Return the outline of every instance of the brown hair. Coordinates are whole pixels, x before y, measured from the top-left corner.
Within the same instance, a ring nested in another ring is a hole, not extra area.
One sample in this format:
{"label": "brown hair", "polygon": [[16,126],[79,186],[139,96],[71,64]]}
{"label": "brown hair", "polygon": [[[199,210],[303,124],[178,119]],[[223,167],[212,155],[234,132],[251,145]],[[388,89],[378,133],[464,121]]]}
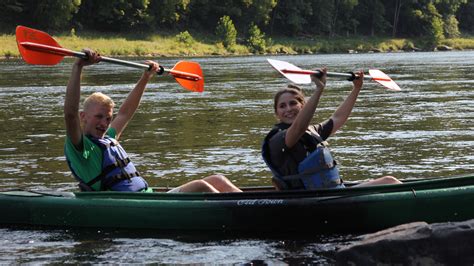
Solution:
{"label": "brown hair", "polygon": [[286,88],[281,89],[275,94],[274,99],[274,108],[275,114],[277,110],[277,106],[279,98],[285,93],[290,93],[294,95],[297,101],[301,103],[303,106],[305,103],[305,97],[303,92],[299,86],[293,84],[289,84]]}

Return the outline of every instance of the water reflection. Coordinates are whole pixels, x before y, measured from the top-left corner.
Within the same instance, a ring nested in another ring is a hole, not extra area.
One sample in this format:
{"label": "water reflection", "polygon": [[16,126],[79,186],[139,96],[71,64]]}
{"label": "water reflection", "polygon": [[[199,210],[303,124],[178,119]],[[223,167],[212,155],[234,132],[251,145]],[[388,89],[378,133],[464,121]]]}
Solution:
{"label": "water reflection", "polygon": [[[13,229],[0,229],[0,242],[4,244],[0,246],[0,255],[2,263],[46,263],[51,264],[76,263],[87,264],[143,263],[176,264],[200,263],[239,264],[279,264],[283,263],[294,264],[300,264],[327,263],[331,262],[336,246],[353,241],[355,236],[349,235],[329,235],[325,236],[317,235],[299,239],[294,237],[282,236],[261,240],[250,237],[236,237],[222,235],[200,234],[181,236],[177,233],[170,235],[165,233],[149,232],[136,232],[105,230],[72,230],[58,229],[28,230],[20,228]],[[13,233],[17,234],[15,238],[5,238]]]}

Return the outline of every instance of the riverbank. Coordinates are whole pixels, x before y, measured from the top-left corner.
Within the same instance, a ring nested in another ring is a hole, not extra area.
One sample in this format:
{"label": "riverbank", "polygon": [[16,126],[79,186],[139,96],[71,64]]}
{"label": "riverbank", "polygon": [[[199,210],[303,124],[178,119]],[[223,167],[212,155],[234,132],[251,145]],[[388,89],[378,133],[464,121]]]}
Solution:
{"label": "riverbank", "polygon": [[[93,48],[103,54],[110,56],[139,56],[144,57],[148,56],[159,57],[190,56],[211,56],[215,55],[222,56],[252,55],[251,49],[245,45],[245,40],[241,40],[231,49],[226,49],[214,36],[208,35],[195,36],[177,35],[150,35],[142,36],[126,34],[117,35],[109,34],[87,33],[80,36],[74,34],[54,36],[60,45],[72,50],[80,50],[85,47]],[[276,37],[269,41],[265,53],[270,54],[303,54],[326,53],[390,52],[409,51],[458,50],[474,50],[474,37],[447,39],[443,40],[438,46],[434,47],[422,39],[414,39],[371,37],[330,37],[312,37],[298,38]],[[0,38],[0,57],[7,58],[19,56],[15,36],[2,34]]]}

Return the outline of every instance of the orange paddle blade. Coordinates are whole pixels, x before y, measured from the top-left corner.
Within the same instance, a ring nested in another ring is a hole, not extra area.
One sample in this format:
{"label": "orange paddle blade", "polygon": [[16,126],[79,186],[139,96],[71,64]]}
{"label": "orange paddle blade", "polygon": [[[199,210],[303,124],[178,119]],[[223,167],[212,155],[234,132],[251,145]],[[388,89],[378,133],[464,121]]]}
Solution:
{"label": "orange paddle blade", "polygon": [[56,65],[63,59],[63,55],[53,54],[48,54],[31,48],[22,44],[23,43],[30,43],[51,46],[61,48],[61,46],[50,36],[47,33],[37,30],[22,26],[17,26],[16,31],[16,35],[17,45],[20,53],[24,61],[29,64],[52,65]]}
{"label": "orange paddle blade", "polygon": [[[73,56],[81,58],[85,58],[86,57],[85,53],[72,51],[61,47],[54,39],[45,32],[22,26],[18,26],[16,29],[16,36],[18,48],[22,57],[27,64],[48,65],[54,65],[60,62],[64,56]],[[169,72],[183,88],[193,91],[200,92],[204,91],[204,83],[203,74],[199,64],[194,62],[179,61],[172,70],[164,69],[165,72]],[[143,69],[149,69],[148,65],[117,59],[105,57],[101,57],[101,61]]]}
{"label": "orange paddle blade", "polygon": [[176,80],[180,85],[189,90],[197,92],[204,92],[204,82],[203,73],[201,68],[199,64],[195,62],[183,61],[179,61],[169,72]]}

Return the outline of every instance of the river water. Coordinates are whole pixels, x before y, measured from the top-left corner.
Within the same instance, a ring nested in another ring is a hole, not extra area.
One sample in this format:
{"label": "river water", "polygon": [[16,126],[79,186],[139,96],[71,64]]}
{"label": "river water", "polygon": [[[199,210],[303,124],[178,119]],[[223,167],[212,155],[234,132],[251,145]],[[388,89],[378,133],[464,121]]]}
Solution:
{"label": "river water", "polygon": [[[345,180],[361,180],[389,174],[402,178],[421,178],[449,176],[472,173],[474,168],[474,89],[474,51],[459,52],[274,56],[269,58],[287,61],[308,70],[326,65],[330,71],[341,72],[373,68],[381,69],[400,85],[402,92],[389,91],[371,82],[366,82],[349,122],[329,140]],[[214,173],[223,173],[239,186],[270,185],[270,174],[260,156],[261,140],[275,122],[272,107],[273,93],[290,82],[279,75],[266,61],[267,56],[237,57],[187,58],[200,63],[204,72],[206,85],[204,94],[185,91],[169,76],[155,78],[146,91],[139,110],[122,137],[122,144],[151,186],[173,186]],[[0,263],[255,263],[330,263],[327,253],[356,237],[352,235],[312,235],[310,229],[304,240],[285,237],[266,239],[247,237],[217,238],[209,236],[190,237],[152,233],[54,229],[2,228],[0,232]],[[63,154],[64,134],[62,111],[66,83],[70,73],[72,60],[64,60],[61,64],[50,67],[27,65],[19,60],[2,60],[0,64],[0,190],[16,188],[36,190],[47,189],[66,191],[78,190],[67,168]],[[140,75],[138,70],[107,64],[100,64],[86,68],[83,79],[83,97],[94,91],[109,93],[119,106]],[[350,90],[351,82],[330,77],[314,122],[328,118]],[[169,69],[180,59],[162,58],[156,60]],[[303,85],[308,95],[312,86]]]}

